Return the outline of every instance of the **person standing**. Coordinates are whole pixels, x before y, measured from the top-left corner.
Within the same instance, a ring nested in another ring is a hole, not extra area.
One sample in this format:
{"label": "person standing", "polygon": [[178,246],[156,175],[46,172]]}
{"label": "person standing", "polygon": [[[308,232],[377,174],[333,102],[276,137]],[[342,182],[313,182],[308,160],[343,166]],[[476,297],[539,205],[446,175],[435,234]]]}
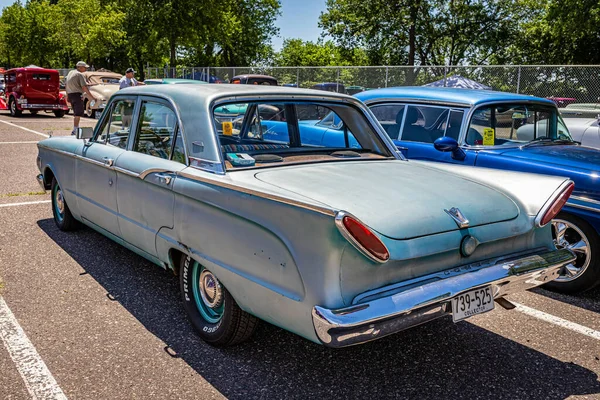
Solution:
{"label": "person standing", "polygon": [[84,115],[84,103],[82,97],[85,92],[89,97],[89,101],[93,101],[96,100],[88,88],[88,84],[83,74],[89,67],[83,60],[76,63],[76,69],[69,72],[65,81],[65,87],[68,99],[72,107],[74,115],[73,129],[70,135],[76,135],[77,131],[79,127],[80,117]]}
{"label": "person standing", "polygon": [[138,82],[134,77],[135,72],[133,68],[128,68],[125,75],[119,80],[119,89],[123,89],[131,86],[146,85],[142,82]]}

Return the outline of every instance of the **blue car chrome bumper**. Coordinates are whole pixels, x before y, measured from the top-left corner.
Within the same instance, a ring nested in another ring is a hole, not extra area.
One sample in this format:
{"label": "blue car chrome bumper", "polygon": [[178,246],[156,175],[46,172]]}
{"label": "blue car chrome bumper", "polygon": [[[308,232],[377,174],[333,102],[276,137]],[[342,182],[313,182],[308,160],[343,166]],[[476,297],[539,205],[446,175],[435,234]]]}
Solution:
{"label": "blue car chrome bumper", "polygon": [[508,294],[532,288],[556,279],[564,266],[575,260],[573,253],[566,249],[550,251],[545,250],[516,257],[456,268],[366,293],[357,297],[358,303],[348,307],[339,309],[328,309],[318,306],[314,307],[312,313],[313,322],[317,336],[324,345],[338,348],[367,342],[424,323],[451,313],[451,299],[464,292],[489,285],[493,288],[494,298],[498,299]]}

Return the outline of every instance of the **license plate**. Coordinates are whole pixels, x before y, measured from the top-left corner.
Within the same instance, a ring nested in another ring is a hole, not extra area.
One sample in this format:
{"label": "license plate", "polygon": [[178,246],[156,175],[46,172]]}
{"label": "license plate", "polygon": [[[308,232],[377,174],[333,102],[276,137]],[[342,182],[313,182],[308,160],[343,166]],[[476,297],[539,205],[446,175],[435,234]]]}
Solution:
{"label": "license plate", "polygon": [[473,290],[460,294],[452,299],[452,313],[453,321],[457,322],[470,317],[474,315],[479,314],[493,310],[495,305],[491,286],[485,287]]}

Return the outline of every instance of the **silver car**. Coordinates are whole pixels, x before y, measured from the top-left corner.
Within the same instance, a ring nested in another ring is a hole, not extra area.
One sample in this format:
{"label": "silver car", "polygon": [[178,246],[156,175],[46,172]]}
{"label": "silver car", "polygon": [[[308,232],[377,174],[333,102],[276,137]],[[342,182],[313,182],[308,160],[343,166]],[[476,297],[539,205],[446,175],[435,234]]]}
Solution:
{"label": "silver car", "polygon": [[[440,317],[449,316],[456,322],[493,309],[496,303],[511,308],[504,296],[554,280],[565,265],[576,259],[568,249],[556,250],[548,222],[558,213],[574,188],[570,179],[405,160],[361,101],[343,94],[279,87],[243,85],[159,85],[123,89],[113,96],[92,134],[82,130],[76,138],[55,137],[39,142],[38,181],[51,192],[53,216],[58,227],[66,232],[85,224],[158,265],[179,275],[182,299],[190,320],[202,339],[214,345],[233,345],[250,337],[259,318],[326,346],[341,347],[370,341]],[[303,121],[333,112],[342,125],[336,131]],[[235,123],[215,117],[215,110],[228,106],[242,111]]]}

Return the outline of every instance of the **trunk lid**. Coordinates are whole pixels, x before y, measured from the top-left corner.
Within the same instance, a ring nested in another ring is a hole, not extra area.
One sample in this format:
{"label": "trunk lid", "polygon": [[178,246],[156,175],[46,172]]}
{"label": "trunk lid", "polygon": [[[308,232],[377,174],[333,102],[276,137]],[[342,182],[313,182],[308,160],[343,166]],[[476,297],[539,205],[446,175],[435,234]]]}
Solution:
{"label": "trunk lid", "polygon": [[254,175],[258,180],[312,199],[334,208],[352,213],[364,223],[381,234],[393,239],[402,240],[456,230],[459,225],[443,210],[455,207],[460,209],[472,227],[514,219],[519,215],[519,208],[508,196],[492,188],[456,175],[404,161],[360,161],[305,165],[301,167],[278,168],[258,172]]}

